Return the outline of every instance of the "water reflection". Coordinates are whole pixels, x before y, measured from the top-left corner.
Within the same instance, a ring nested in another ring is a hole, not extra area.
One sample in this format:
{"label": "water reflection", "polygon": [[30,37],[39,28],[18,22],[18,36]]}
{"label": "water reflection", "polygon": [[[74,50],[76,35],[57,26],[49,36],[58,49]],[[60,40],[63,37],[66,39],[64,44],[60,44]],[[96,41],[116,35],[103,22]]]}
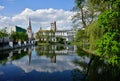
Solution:
{"label": "water reflection", "polygon": [[[77,48],[74,46],[70,46],[66,47],[62,46],[58,45],[60,46],[51,45],[53,46],[47,46],[31,47],[20,49],[14,49],[16,50],[2,52],[0,55],[0,81],[41,81],[97,81],[113,81],[120,80],[119,76],[120,74],[120,70],[119,68],[114,66],[114,67],[107,64],[106,63],[105,61],[99,60],[99,58],[89,54],[85,54],[79,47]],[[76,52],[77,50],[77,54]]]}
{"label": "water reflection", "polygon": [[31,61],[32,49],[30,47],[28,50],[28,63],[30,66]]}
{"label": "water reflection", "polygon": [[70,48],[73,46],[69,46],[69,49],[66,49],[64,46],[41,46],[39,47],[31,47],[20,49],[16,49],[12,51],[8,51],[10,52],[0,54],[1,55],[0,64],[0,81],[34,81],[66,81],[70,81],[72,80],[71,75],[71,70],[76,68],[76,67],[72,62],[75,58],[78,59],[80,59],[79,58],[73,50],[72,48],[70,51]]}
{"label": "water reflection", "polygon": [[97,81],[95,80],[100,81],[119,81],[120,79],[120,67],[117,66],[120,66],[120,65],[114,65],[114,66],[107,64],[105,60],[100,60],[100,57],[97,57],[93,55],[88,54],[86,55],[85,52],[81,51],[83,50],[77,50],[78,55],[84,59],[85,59],[85,56],[88,57],[89,57],[89,61],[87,61],[83,60],[83,61],[76,60],[72,61],[77,65],[82,67],[84,69],[80,70],[82,69],[76,69],[72,70],[72,73],[73,81],[79,81],[77,80],[84,81]]}
{"label": "water reflection", "polygon": [[74,46],[69,46],[67,47],[62,45],[61,47],[61,45],[57,46],[55,45],[51,45],[53,46],[41,46],[36,48],[36,53],[37,51],[38,56],[46,56],[51,59],[52,64],[53,63],[56,63],[56,58],[57,54],[59,56],[64,55],[68,56],[66,55],[72,55],[76,53],[76,47]]}
{"label": "water reflection", "polygon": [[[76,56],[78,55],[73,54],[69,55],[68,53],[64,54],[66,53],[63,54],[63,49],[58,51],[60,52],[56,54],[55,48],[52,48],[52,50],[49,46],[45,47],[47,46],[40,46],[42,47],[38,47],[33,51],[32,49],[32,52],[29,48],[28,51],[28,52],[26,56],[18,61],[14,61],[11,63],[13,63],[17,66],[21,67],[25,72],[29,72],[33,70],[35,70],[41,72],[55,72],[59,71],[61,72],[65,70],[71,70],[75,68],[75,66],[71,61],[75,58],[80,58]],[[25,61],[27,57],[28,59],[29,57],[28,62],[28,63]],[[37,54],[36,52],[37,50]],[[29,64],[29,68],[28,66]]]}

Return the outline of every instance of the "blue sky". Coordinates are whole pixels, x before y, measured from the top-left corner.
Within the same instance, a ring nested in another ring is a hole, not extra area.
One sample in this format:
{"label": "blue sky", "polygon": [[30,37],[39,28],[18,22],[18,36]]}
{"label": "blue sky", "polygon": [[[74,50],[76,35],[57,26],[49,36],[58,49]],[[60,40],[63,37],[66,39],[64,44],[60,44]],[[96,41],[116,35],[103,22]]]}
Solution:
{"label": "blue sky", "polygon": [[2,11],[0,11],[1,14],[6,15],[13,15],[19,13],[25,9],[25,8],[29,8],[33,10],[42,9],[51,8],[56,9],[71,10],[73,8],[74,4],[74,0],[0,0],[0,5],[5,7],[4,8]]}
{"label": "blue sky", "polygon": [[74,12],[70,11],[73,7],[74,5],[74,0],[0,0],[0,28],[7,27],[15,25],[19,26],[26,29],[28,26],[28,21],[29,17],[31,18],[33,30],[35,32],[39,30],[40,26],[44,29],[50,29],[50,23],[54,21],[58,22],[57,23],[57,29],[70,29],[72,24],[71,21],[71,17],[73,16]]}

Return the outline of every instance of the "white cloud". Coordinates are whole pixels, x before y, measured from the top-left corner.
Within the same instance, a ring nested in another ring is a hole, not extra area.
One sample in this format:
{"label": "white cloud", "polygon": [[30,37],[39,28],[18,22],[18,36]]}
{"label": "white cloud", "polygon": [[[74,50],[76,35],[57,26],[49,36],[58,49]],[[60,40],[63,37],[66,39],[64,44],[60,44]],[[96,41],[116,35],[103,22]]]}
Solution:
{"label": "white cloud", "polygon": [[3,10],[5,7],[4,6],[0,6],[0,10]]}
{"label": "white cloud", "polygon": [[8,26],[11,25],[12,21],[11,23],[11,18],[9,17],[4,16],[0,16],[0,29]]}
{"label": "white cloud", "polygon": [[50,28],[50,23],[54,21],[58,22],[57,23],[57,29],[70,29],[71,27],[71,17],[74,13],[70,11],[65,11],[61,9],[59,10],[50,8],[48,9],[39,9],[34,11],[34,10],[27,8],[20,13],[15,15],[16,16],[11,17],[7,17],[5,18],[9,20],[3,20],[5,19],[0,20],[0,24],[2,27],[3,23],[1,22],[6,22],[6,21],[11,24],[18,25],[24,27],[26,29],[28,25],[28,20],[30,16],[31,19],[32,27],[35,33],[40,27],[40,25],[43,29],[47,29]]}

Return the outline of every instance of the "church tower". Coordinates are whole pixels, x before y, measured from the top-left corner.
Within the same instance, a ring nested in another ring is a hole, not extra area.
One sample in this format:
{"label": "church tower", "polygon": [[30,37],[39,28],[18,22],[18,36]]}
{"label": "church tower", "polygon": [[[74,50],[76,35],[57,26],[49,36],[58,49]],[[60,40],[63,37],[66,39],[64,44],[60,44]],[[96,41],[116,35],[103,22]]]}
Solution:
{"label": "church tower", "polygon": [[31,26],[31,19],[29,17],[29,22],[28,29],[29,27],[32,31]]}
{"label": "church tower", "polygon": [[55,33],[56,31],[56,22],[55,20],[52,24],[51,22],[51,31],[52,29]]}
{"label": "church tower", "polygon": [[33,39],[33,36],[31,24],[31,19],[29,18],[28,28],[27,29],[28,39],[31,40]]}

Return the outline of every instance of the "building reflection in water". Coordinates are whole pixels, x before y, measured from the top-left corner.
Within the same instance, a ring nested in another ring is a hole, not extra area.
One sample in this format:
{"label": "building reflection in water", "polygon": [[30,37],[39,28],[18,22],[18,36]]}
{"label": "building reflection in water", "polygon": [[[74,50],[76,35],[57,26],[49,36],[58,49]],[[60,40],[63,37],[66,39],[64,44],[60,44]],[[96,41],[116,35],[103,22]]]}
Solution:
{"label": "building reflection in water", "polygon": [[32,56],[31,58],[33,49],[34,48],[30,47],[28,48],[27,49],[28,61],[28,65],[30,65],[31,61]]}
{"label": "building reflection in water", "polygon": [[52,46],[40,46],[36,48],[36,53],[37,51],[38,56],[43,56],[43,55],[49,58],[50,58],[52,63],[56,63],[56,59],[57,61],[56,57],[59,55],[69,55],[67,54],[71,55],[69,54],[75,54],[76,52],[76,47],[74,46],[67,46],[67,47],[63,45],[58,45],[60,46],[54,45],[50,45]]}
{"label": "building reflection in water", "polygon": [[[13,50],[6,50],[1,54],[0,55],[0,64],[7,64],[5,63],[13,64],[11,63],[15,60],[18,60],[23,57],[27,54],[27,50],[21,49],[15,49]],[[3,59],[3,60],[2,61],[2,59]]]}
{"label": "building reflection in water", "polygon": [[53,63],[56,63],[56,54],[54,53],[51,59],[52,64]]}
{"label": "building reflection in water", "polygon": [[52,63],[56,63],[57,59],[57,56],[70,54],[74,54],[76,50],[75,51],[75,46],[69,46],[66,48],[63,46],[58,46],[54,45],[50,46],[46,46],[32,47],[25,48],[21,49],[17,49],[13,50],[7,52],[6,50],[3,55],[1,53],[2,58],[1,56],[1,59],[6,59],[1,61],[1,62],[5,63],[10,62],[8,63],[12,63],[12,61],[17,60],[27,55],[28,66],[29,65],[30,65],[32,58],[32,51],[36,51],[38,53],[35,53],[39,56],[47,56],[45,57],[50,58],[50,62]]}

